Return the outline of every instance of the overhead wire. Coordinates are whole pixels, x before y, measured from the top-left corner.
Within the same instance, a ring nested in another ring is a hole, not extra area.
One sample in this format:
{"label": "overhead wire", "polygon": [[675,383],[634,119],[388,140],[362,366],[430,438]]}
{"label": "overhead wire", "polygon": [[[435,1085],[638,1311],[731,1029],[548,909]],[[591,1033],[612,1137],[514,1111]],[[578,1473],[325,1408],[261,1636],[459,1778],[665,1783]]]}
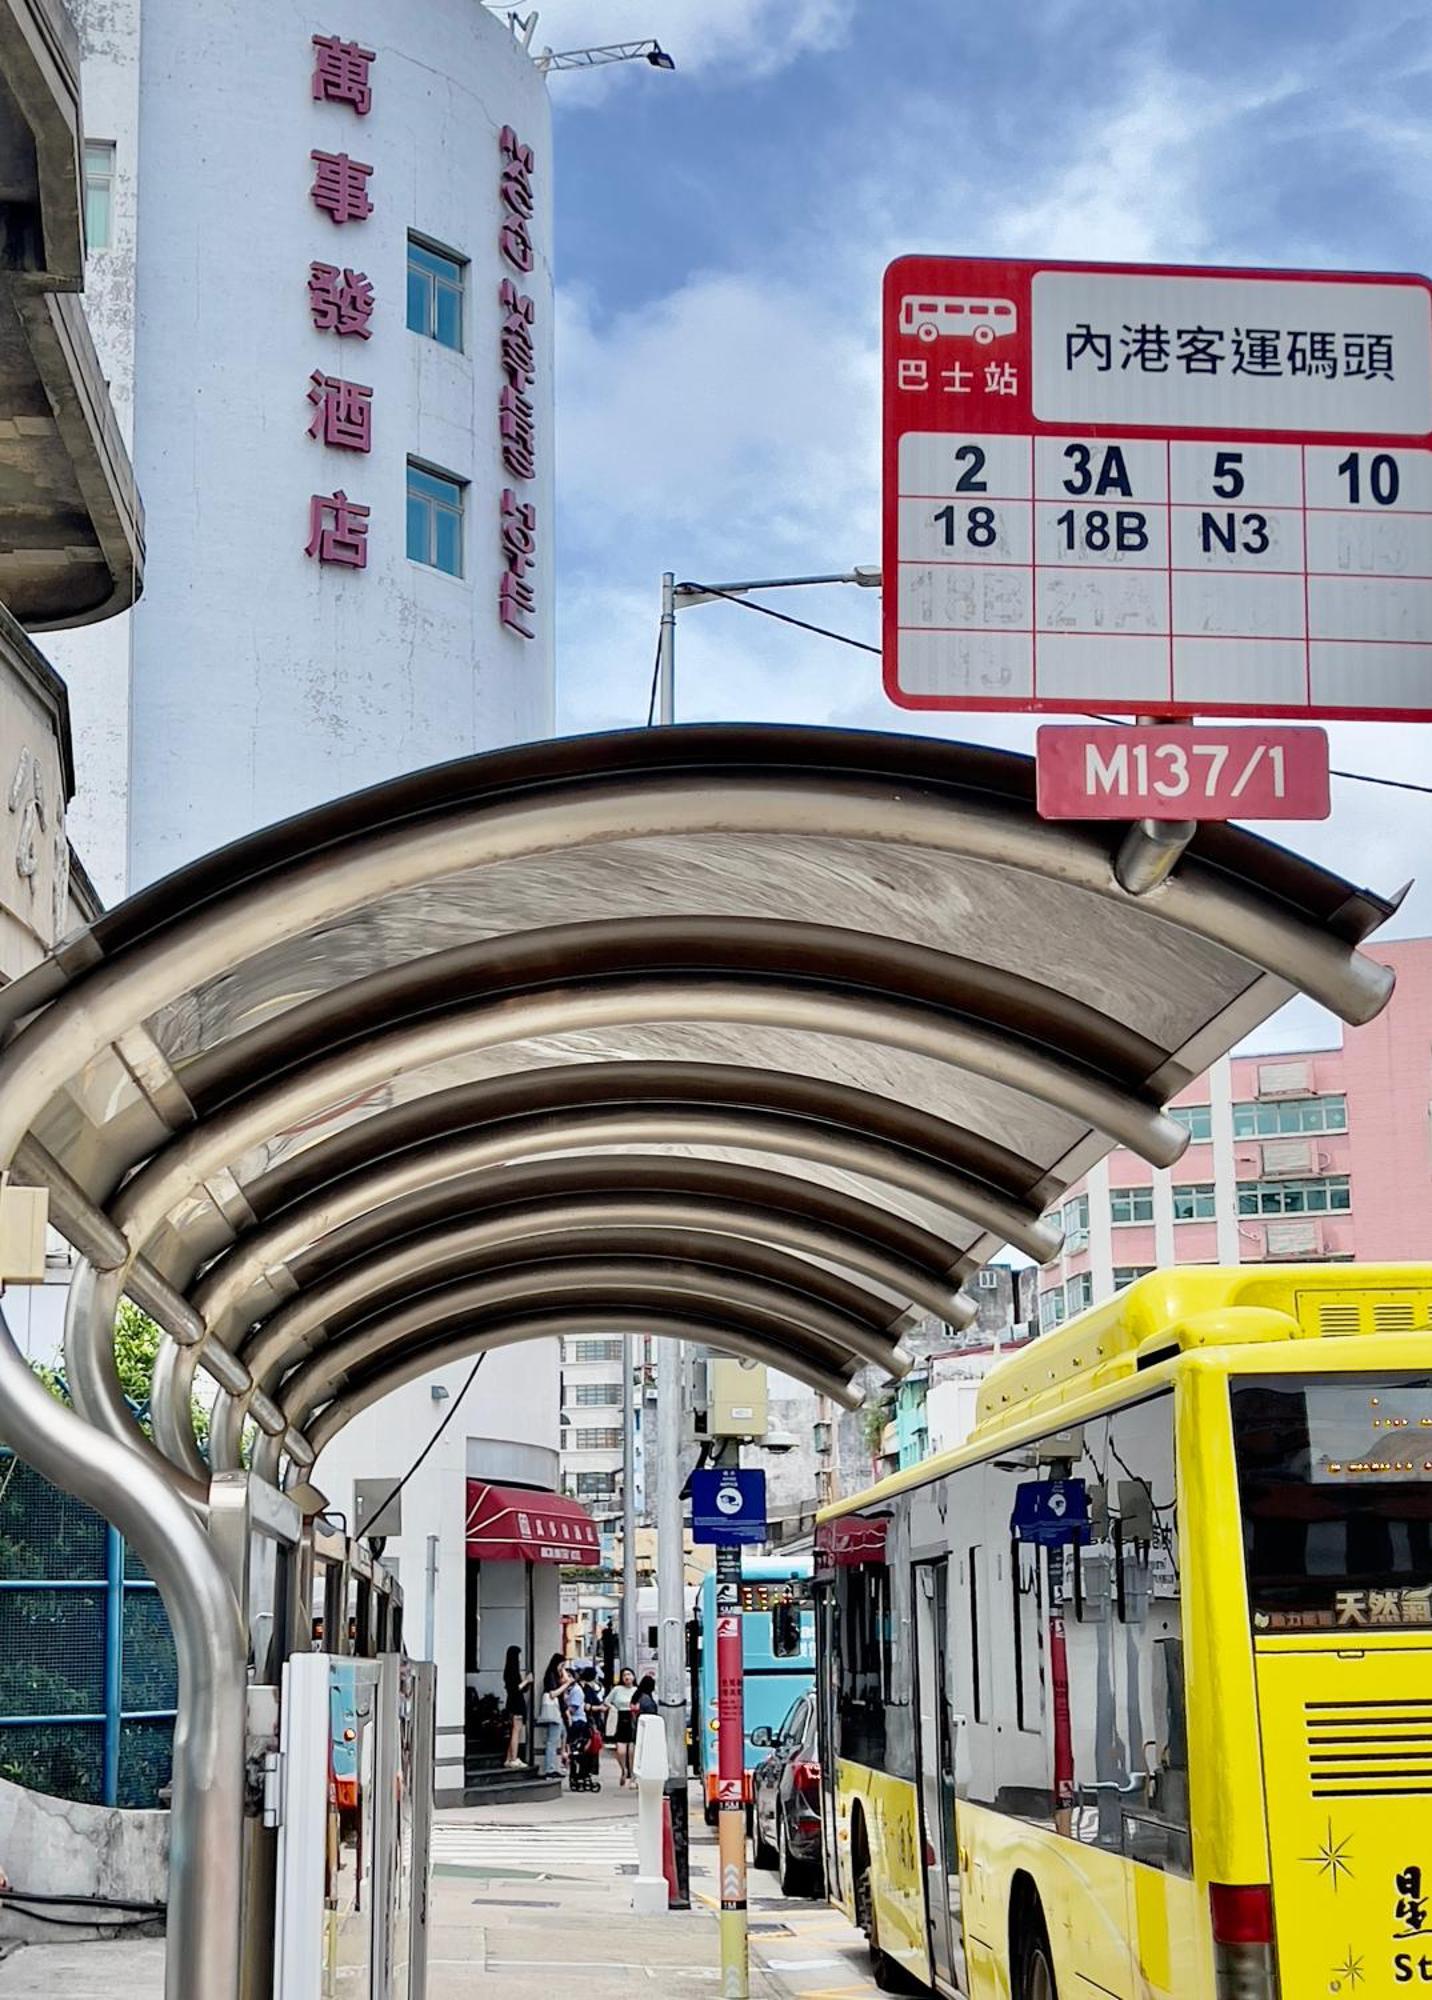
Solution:
{"label": "overhead wire", "polygon": [[[427,1459],[460,1409],[487,1355],[487,1350],[482,1350],[478,1355],[464,1383],[426,1444],[406,1472],[369,1517],[369,1523],[379,1521]],[[370,1536],[374,1532],[370,1524],[363,1533]]]}
{"label": "overhead wire", "polygon": [[[841,632],[798,618],[746,597],[698,583],[683,586],[810,633],[878,657],[882,655],[882,648]],[[1425,784],[1331,766],[1329,775],[1346,781],[1432,796],[1432,784]],[[660,646],[654,670],[648,716],[648,727],[654,722],[660,659]],[[1089,712],[1089,720],[1119,726],[1131,726],[1126,718]]]}

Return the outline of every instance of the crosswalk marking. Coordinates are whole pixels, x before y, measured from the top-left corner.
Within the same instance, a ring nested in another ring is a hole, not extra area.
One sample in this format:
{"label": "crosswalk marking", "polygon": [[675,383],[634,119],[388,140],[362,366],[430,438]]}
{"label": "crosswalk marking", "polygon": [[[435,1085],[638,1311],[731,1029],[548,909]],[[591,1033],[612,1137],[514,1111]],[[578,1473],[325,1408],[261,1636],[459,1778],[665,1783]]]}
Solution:
{"label": "crosswalk marking", "polygon": [[436,1824],[433,1829],[432,1859],[435,1866],[494,1868],[509,1867],[543,1869],[554,1865],[612,1868],[636,1864],[635,1820],[623,1818],[606,1821],[586,1821],[566,1827],[485,1823]]}

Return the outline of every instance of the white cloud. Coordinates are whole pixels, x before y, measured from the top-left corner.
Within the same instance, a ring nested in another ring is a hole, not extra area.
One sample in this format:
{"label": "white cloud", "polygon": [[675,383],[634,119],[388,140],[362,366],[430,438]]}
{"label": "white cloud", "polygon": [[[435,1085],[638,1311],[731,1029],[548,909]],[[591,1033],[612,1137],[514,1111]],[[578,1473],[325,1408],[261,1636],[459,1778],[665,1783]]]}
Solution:
{"label": "white cloud", "polygon": [[[805,54],[839,47],[854,17],[856,0],[525,0],[519,11],[524,19],[535,9],[540,17],[532,48],[579,49],[654,36],[674,58],[681,74],[719,72],[733,82],[774,75]],[[584,75],[563,74],[559,86],[564,104],[575,105],[601,96],[622,80],[621,68],[607,68]]]}
{"label": "white cloud", "polygon": [[651,306],[598,324],[582,298],[563,297],[559,328],[559,477],[564,505],[577,524],[586,554],[627,565],[652,553],[665,557],[656,567],[722,565],[765,551],[769,560],[806,548],[839,523],[850,561],[871,560],[877,499],[877,361],[864,327],[841,321],[821,294],[742,275],[701,275]]}

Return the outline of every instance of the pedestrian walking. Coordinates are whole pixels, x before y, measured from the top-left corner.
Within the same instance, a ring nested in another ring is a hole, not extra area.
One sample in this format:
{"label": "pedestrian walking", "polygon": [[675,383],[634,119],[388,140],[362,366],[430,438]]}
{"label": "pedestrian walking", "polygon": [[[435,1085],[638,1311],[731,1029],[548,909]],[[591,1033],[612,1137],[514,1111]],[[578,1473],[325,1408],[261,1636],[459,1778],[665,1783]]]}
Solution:
{"label": "pedestrian walking", "polygon": [[566,1721],[563,1706],[563,1698],[571,1680],[563,1655],[554,1652],[544,1673],[538,1719],[544,1730],[543,1765],[544,1776],[558,1775],[559,1761],[565,1750]]}
{"label": "pedestrian walking", "polygon": [[520,1648],[514,1644],[507,1649],[504,1668],[505,1714],[509,1724],[508,1748],[504,1769],[523,1768],[524,1760],[519,1753],[526,1727],[529,1692],[533,1676],[522,1671]]}
{"label": "pedestrian walking", "polygon": [[637,1692],[636,1676],[630,1666],[622,1669],[609,1694],[609,1708],[614,1719],[613,1742],[616,1761],[620,1776],[620,1789],[633,1781],[633,1763],[636,1727],[636,1711],[634,1706]]}
{"label": "pedestrian walking", "polygon": [[660,1712],[655,1690],[656,1686],[654,1677],[648,1673],[637,1682],[635,1706],[638,1718],[645,1715],[657,1716]]}

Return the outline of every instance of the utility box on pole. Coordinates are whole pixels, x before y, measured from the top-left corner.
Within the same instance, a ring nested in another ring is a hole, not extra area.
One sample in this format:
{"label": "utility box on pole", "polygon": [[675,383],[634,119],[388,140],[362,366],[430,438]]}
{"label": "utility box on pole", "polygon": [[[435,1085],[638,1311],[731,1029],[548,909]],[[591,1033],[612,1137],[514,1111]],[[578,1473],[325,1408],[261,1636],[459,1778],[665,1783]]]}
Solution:
{"label": "utility box on pole", "polygon": [[713,1357],[708,1363],[708,1436],[759,1439],[766,1434],[768,1407],[768,1373],[764,1366],[723,1357]]}

